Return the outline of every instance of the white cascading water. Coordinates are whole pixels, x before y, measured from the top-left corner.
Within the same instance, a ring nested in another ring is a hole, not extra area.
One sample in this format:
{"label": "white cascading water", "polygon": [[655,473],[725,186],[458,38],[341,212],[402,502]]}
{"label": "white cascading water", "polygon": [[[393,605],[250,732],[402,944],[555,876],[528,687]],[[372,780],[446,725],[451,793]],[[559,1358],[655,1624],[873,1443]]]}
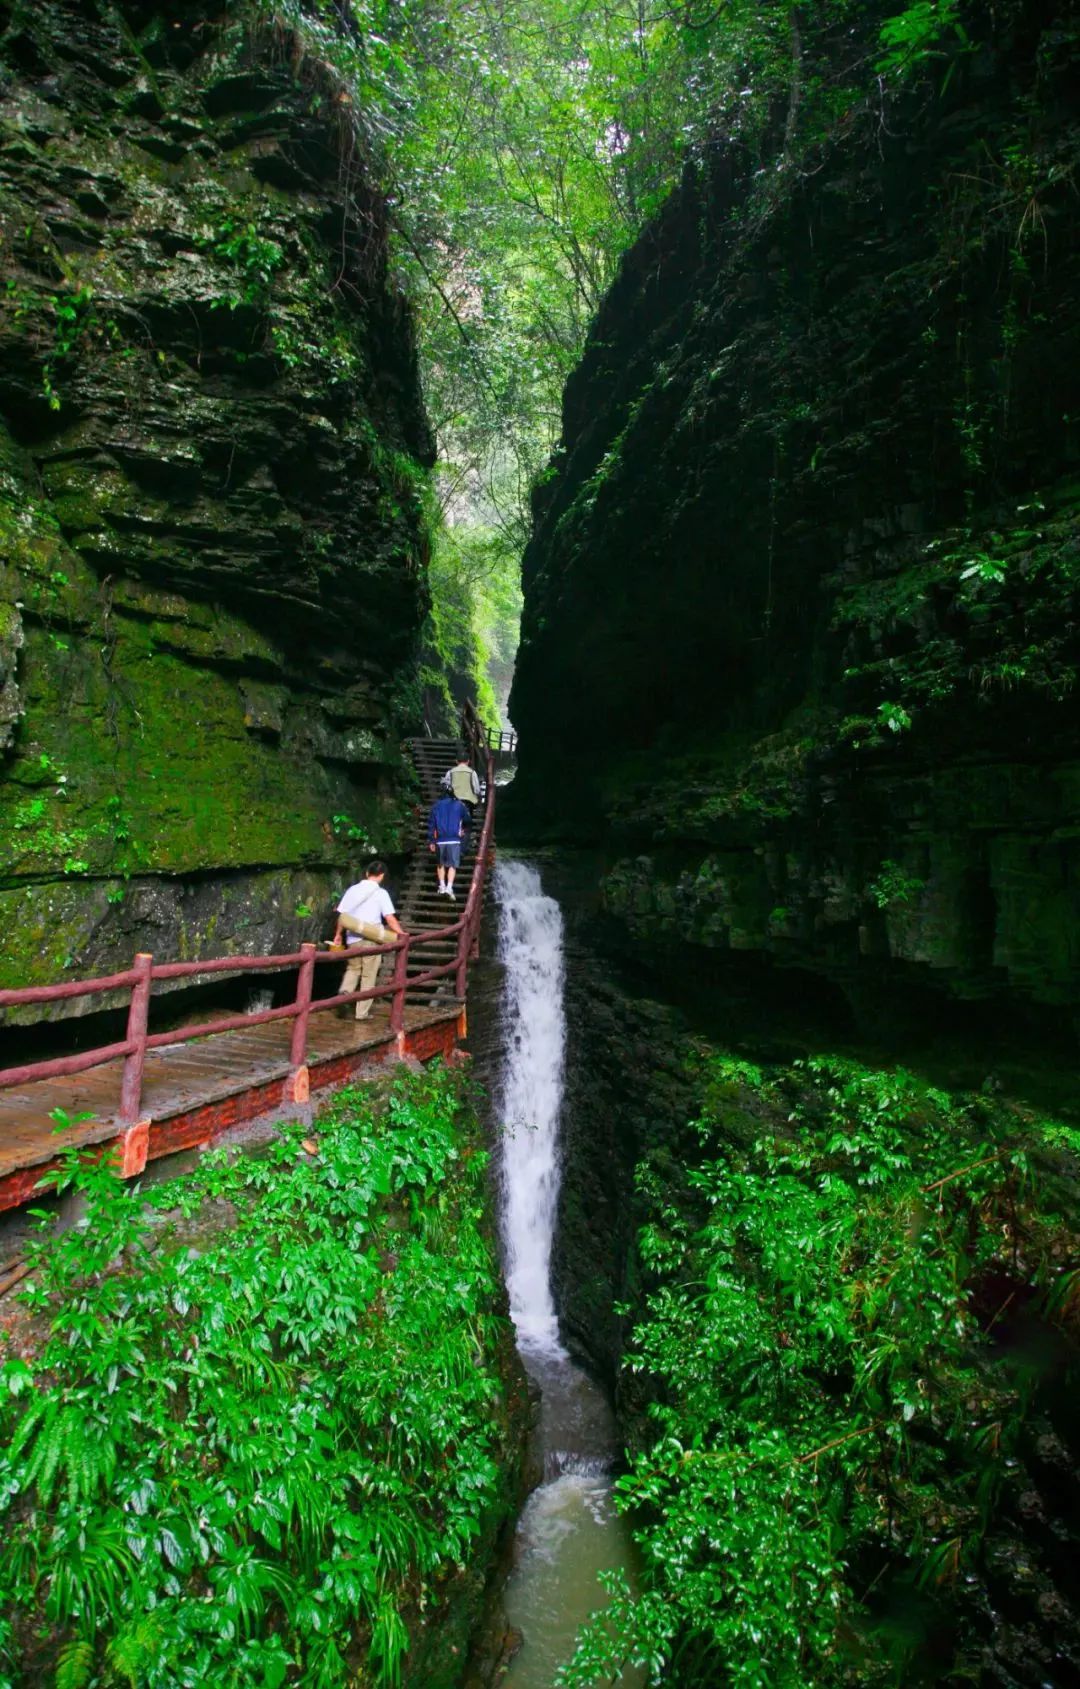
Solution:
{"label": "white cascading water", "polygon": [[[495,893],[499,915],[499,957],[503,965],[502,1072],[497,1104],[501,1131],[502,1233],[510,1307],[524,1366],[541,1391],[539,1439],[545,1479],[531,1495],[518,1522],[514,1569],[502,1594],[507,1619],[525,1638],[500,1679],[502,1689],[549,1689],[574,1651],[578,1628],[605,1597],[597,1579],[598,1572],[632,1568],[628,1528],[614,1508],[610,1470],[616,1439],[609,1407],[596,1385],[561,1346],[549,1273],[560,1183],[559,1132],[566,1038],[562,916],[557,902],[543,894],[539,873],[528,863],[503,860],[495,868]],[[642,1674],[629,1667],[617,1681],[621,1689],[641,1689]]]}
{"label": "white cascading water", "polygon": [[565,1038],[563,991],[563,922],[558,903],[543,894],[538,870],[523,862],[499,861],[495,871],[495,893],[499,911],[499,956],[504,968],[504,1013],[505,1055],[499,1108],[502,1130],[503,1233],[511,1313],[521,1347],[562,1354],[550,1281],[551,1252],[559,1187],[558,1123],[562,1097]]}

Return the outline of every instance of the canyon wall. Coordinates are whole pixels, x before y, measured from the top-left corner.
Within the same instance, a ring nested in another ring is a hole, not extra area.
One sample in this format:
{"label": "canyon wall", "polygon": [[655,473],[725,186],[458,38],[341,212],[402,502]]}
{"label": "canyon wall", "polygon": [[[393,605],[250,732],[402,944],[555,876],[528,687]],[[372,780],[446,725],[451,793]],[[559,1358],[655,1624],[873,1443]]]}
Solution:
{"label": "canyon wall", "polygon": [[[671,1301],[656,1321],[670,1352],[691,1356],[678,1386],[642,1363],[640,1326],[670,1256],[705,1223],[700,1194],[716,1168],[743,1173],[763,1145],[804,1144],[816,1062],[888,1090],[898,1057],[1003,1143],[1031,1142],[1024,1217],[1028,1238],[1075,1211],[1075,1131],[1074,1071],[1080,956],[1080,738],[1076,703],[1080,501],[1077,191],[1076,36],[1063,6],[967,7],[963,26],[899,92],[870,82],[876,36],[841,42],[870,91],[823,141],[789,150],[781,117],[772,152],[717,138],[627,255],[565,394],[562,443],[534,499],[521,650],[509,711],[520,733],[519,771],[500,814],[501,836],[543,845],[544,882],[566,913],[568,1047],[559,1223],[553,1268],[564,1336],[611,1385],[630,1456],[683,1432],[664,1411],[707,1391],[725,1348],[683,1333]],[[925,1582],[910,1495],[889,1518],[895,1538],[872,1572],[850,1571],[863,1610],[867,1655],[828,1679],[872,1682],[896,1593],[914,1682],[976,1659],[980,1683],[1071,1683],[1077,1662],[1068,1555],[1076,1466],[1065,1341],[1041,1331],[1045,1354],[1017,1420],[1008,1476],[972,1534],[972,1570],[917,1608],[902,1592]],[[761,1254],[730,1191],[715,1212],[729,1226],[702,1283],[739,1282],[747,1305],[775,1310],[777,1367],[799,1297],[756,1278]],[[1001,1332],[1003,1301],[1036,1299],[1031,1261],[1014,1251],[1015,1283],[965,1277],[963,1292],[992,1342],[978,1351],[1002,1385],[1026,1337]],[[713,1636],[704,1607],[685,1621],[672,1681],[715,1681],[692,1672],[694,1632]],[[922,1125],[916,1108],[897,1111],[897,1142],[917,1159]],[[730,1543],[706,1508],[710,1549],[726,1557]],[[723,1461],[736,1451],[698,1424],[701,1443]],[[835,1171],[846,1176],[854,1152],[839,1135]],[[777,1206],[777,1236],[798,1227]],[[1071,1225],[1060,1259],[1076,1258]]]}
{"label": "canyon wall", "polygon": [[1019,4],[966,16],[967,32],[900,93],[857,104],[825,143],[766,157],[717,139],[626,257],[565,395],[562,444],[535,499],[535,531],[526,557],[523,641],[510,709],[522,739],[513,815],[522,835],[598,844],[605,906],[650,965],[689,968],[733,956],[799,970],[845,996],[866,1032],[877,1033],[942,1000],[975,1005],[988,1024],[1038,1026],[1071,1041],[1080,974],[1080,767],[1076,694],[1080,492],[1077,188],[1080,137],[1068,91],[1078,63],[1062,8]]}
{"label": "canyon wall", "polygon": [[416,639],[427,601],[423,478],[434,452],[421,401],[409,313],[388,272],[387,221],[349,95],[304,35],[259,6],[158,8],[130,0],[105,12],[73,1],[18,3],[0,37],[0,91],[3,289],[0,299],[0,808],[3,987],[109,970],[143,948],[167,958],[290,947],[325,930],[327,904],[369,848],[393,848],[401,798],[399,728],[411,710]]}

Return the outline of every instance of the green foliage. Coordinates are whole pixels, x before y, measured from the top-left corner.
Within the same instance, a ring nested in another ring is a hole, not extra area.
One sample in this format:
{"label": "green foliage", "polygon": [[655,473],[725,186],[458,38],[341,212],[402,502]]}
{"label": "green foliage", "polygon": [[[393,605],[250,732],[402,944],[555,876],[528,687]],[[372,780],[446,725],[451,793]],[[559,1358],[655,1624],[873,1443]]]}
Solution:
{"label": "green foliage", "polygon": [[83,334],[93,329],[97,321],[93,311],[91,290],[85,287],[78,287],[70,295],[54,296],[50,302],[55,316],[55,326],[53,347],[43,367],[42,384],[50,409],[58,411],[61,407],[61,400],[55,385],[56,364],[71,355]]}
{"label": "green foliage", "polygon": [[[113,320],[102,326],[95,309],[92,288],[72,282],[67,292],[41,296],[22,287],[12,276],[6,280],[2,302],[18,327],[28,329],[37,328],[38,336],[45,341],[45,355],[42,367],[42,391],[50,409],[59,412],[62,402],[57,384],[59,377],[58,366],[73,356],[83,338],[96,333],[110,340],[118,336],[117,326]],[[43,313],[46,325],[43,330],[36,321]]]}
{"label": "green foliage", "polygon": [[[16,326],[36,344],[43,359],[41,369],[42,393],[51,411],[58,411],[63,407],[59,386],[61,367],[70,365],[86,342],[93,342],[101,349],[114,349],[124,358],[134,355],[134,348],[125,344],[123,332],[115,317],[101,315],[95,301],[94,289],[80,274],[79,267],[50,240],[37,240],[29,227],[23,234],[47,270],[57,270],[64,276],[64,291],[49,294],[37,291],[10,275],[5,282],[0,304]],[[63,573],[55,572],[52,578],[57,584],[67,584]]]}
{"label": "green foliage", "polygon": [[207,248],[233,271],[236,277],[236,286],[215,303],[234,310],[242,304],[264,309],[269,301],[274,275],[284,262],[284,254],[279,243],[260,234],[252,222],[242,223],[232,218],[224,218],[216,228],[212,237],[206,242]]}
{"label": "green foliage", "polygon": [[[711,10],[662,0],[613,0],[583,8],[562,0],[507,0],[479,9],[466,0],[350,0],[346,30],[336,0],[259,0],[269,17],[290,24],[319,77],[315,102],[333,99],[339,121],[356,121],[363,145],[388,185],[394,250],[416,308],[427,405],[439,447],[438,497],[448,525],[438,539],[428,657],[436,687],[446,682],[445,652],[458,654],[449,672],[476,676],[483,671],[484,616],[467,581],[472,555],[496,533],[503,550],[519,556],[529,530],[529,497],[559,432],[562,391],[621,258],[692,158],[722,135],[762,155],[752,195],[755,203],[781,190],[801,153],[843,122],[860,95],[829,53],[830,28],[849,8],[827,7],[810,22],[792,0],[766,8],[741,0]],[[272,342],[285,363],[303,360],[303,346],[283,323],[272,328]],[[876,24],[861,51],[872,49]]]}
{"label": "green foliage", "polygon": [[[869,660],[849,666],[843,674],[861,708],[842,723],[837,734],[855,744],[881,744],[884,734],[909,727],[916,709],[1008,687],[1061,700],[1077,680],[1067,631],[1073,620],[1080,573],[1076,488],[1066,484],[1053,492],[1035,493],[984,523],[969,522],[923,544],[916,556],[888,574],[840,591],[834,621],[852,635],[851,645],[867,649]],[[887,686],[895,702],[872,706],[869,700]]]}
{"label": "green foliage", "polygon": [[[838,1058],[814,1058],[770,1075],[719,1060],[706,1088],[707,1109],[695,1126],[702,1150],[680,1184],[667,1161],[639,1170],[639,1187],[650,1216],[637,1250],[649,1289],[626,1364],[651,1399],[649,1440],[616,1488],[635,1521],[644,1570],[640,1596],[619,1588],[610,1611],[590,1624],[562,1684],[606,1682],[627,1657],[650,1664],[652,1681],[778,1689],[907,1681],[904,1663],[912,1646],[876,1619],[905,1588],[933,1606],[972,1565],[998,1486],[1007,1479],[1029,1376],[993,1357],[990,1334],[1021,1276],[1061,1293],[1064,1222],[1030,1201],[1044,1130],[1023,1115],[981,1099],[956,1100],[900,1070],[881,1073]],[[734,1143],[726,1121],[741,1092],[761,1131],[746,1148]],[[956,1671],[976,1670],[981,1640],[961,1630]]]}
{"label": "green foliage", "polygon": [[54,1184],[81,1191],[85,1213],[74,1227],[35,1242],[29,1305],[50,1332],[33,1364],[12,1356],[0,1371],[1,1608],[12,1626],[0,1635],[0,1669],[42,1676],[52,1648],[60,1682],[126,1682],[142,1689],[353,1682],[359,1661],[371,1685],[395,1685],[408,1642],[403,1610],[440,1602],[441,1580],[464,1559],[500,1496],[494,1453],[500,1386],[490,1358],[502,1328],[498,1268],[483,1226],[485,1165],[451,1076],[431,1072],[397,1081],[380,1113],[361,1091],[343,1093],[320,1122],[318,1155],[301,1151],[302,1127],[287,1127],[262,1160],[208,1155],[195,1175],[142,1195],[119,1182],[108,1160],[86,1161],[68,1150]]}
{"label": "green foliage", "polygon": [[67,875],[85,874],[93,866],[106,867],[126,880],[145,859],[145,849],[131,838],[131,822],[118,795],[111,795],[95,818],[80,810],[66,773],[61,773],[49,757],[41,757],[41,778],[53,783],[51,792],[39,787],[32,796],[16,799],[9,812],[11,860],[22,869],[46,865]]}
{"label": "green foliage", "polygon": [[337,813],[332,816],[332,827],[335,837],[365,846],[369,844],[369,835],[364,827],[344,813]]}
{"label": "green foliage", "polygon": [[91,1643],[82,1639],[76,1639],[64,1645],[60,1653],[55,1681],[56,1689],[85,1689],[92,1679],[94,1660],[94,1650]]}
{"label": "green foliage", "polygon": [[907,872],[901,864],[891,859],[884,859],[881,864],[879,872],[867,887],[867,892],[880,909],[912,901],[925,887],[926,882],[921,878]]}
{"label": "green foliage", "polygon": [[901,704],[885,701],[878,706],[877,717],[878,725],[893,733],[900,733],[910,728],[912,724],[910,714]]}
{"label": "green foliage", "polygon": [[[467,0],[350,0],[346,30],[336,1],[259,0],[267,14],[290,25],[318,73],[315,103],[333,100],[339,122],[356,123],[368,154],[390,189],[391,237],[416,310],[427,404],[439,450],[436,490],[445,525],[437,535],[425,681],[448,712],[464,676],[491,711],[484,685],[486,637],[473,586],[472,559],[493,537],[512,558],[520,554],[529,531],[528,500],[560,430],[562,391],[623,255],[690,162],[723,140],[751,164],[747,196],[730,221],[733,233],[754,227],[809,164],[810,155],[872,101],[875,108],[914,76],[955,62],[969,47],[955,0],[921,0],[894,13],[839,2],[807,9],[789,0],[767,8],[740,0],[713,9],[662,0],[608,0],[582,9],[563,0],[506,0],[478,9]],[[955,442],[973,479],[985,473],[991,420],[982,398],[965,379],[957,386]],[[1019,261],[1038,221],[1045,171],[1004,159],[1010,198],[1023,197],[1014,244]],[[271,342],[285,365],[304,365],[305,336],[282,320],[271,328]],[[776,416],[777,444],[811,421],[813,406],[792,392]],[[618,470],[618,440],[579,495],[584,506]],[[906,726],[900,713],[883,723],[886,736]],[[1022,311],[1014,300],[1012,333],[1021,333]]]}
{"label": "green foliage", "polygon": [[508,690],[517,644],[521,605],[517,551],[500,529],[472,519],[460,525],[445,523],[438,529],[430,569],[432,604],[426,635],[423,683],[435,694],[443,721],[431,724],[449,731],[455,728],[461,700],[451,691],[451,681],[466,682],[484,720],[493,726],[501,724],[500,696]]}
{"label": "green foliage", "polygon": [[881,27],[879,37],[882,53],[876,68],[881,75],[900,79],[930,59],[941,55],[941,42],[950,35],[966,49],[968,42],[967,35],[959,18],[959,0],[916,0],[915,4],[885,21]]}

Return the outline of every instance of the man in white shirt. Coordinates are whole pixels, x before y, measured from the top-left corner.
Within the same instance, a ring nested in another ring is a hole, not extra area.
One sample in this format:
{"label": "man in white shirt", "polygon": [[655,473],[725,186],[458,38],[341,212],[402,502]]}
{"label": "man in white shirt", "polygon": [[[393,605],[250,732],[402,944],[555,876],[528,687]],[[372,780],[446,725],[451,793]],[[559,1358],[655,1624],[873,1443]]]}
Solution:
{"label": "man in white shirt", "polygon": [[[405,935],[396,916],[391,898],[381,885],[386,871],[384,862],[373,860],[367,867],[365,878],[347,889],[337,907],[337,921],[332,944],[339,947],[343,941],[350,947],[358,944],[387,943]],[[373,989],[382,958],[378,952],[369,952],[347,963],[340,988],[342,994]],[[374,999],[368,999],[355,1004],[356,1020],[364,1019],[370,1014]]]}

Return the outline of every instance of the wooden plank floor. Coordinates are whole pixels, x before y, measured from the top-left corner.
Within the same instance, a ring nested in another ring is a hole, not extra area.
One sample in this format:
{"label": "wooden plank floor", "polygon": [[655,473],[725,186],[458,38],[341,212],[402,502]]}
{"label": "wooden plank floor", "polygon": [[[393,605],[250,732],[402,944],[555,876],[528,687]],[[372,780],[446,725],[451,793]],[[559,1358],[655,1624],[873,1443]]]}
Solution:
{"label": "wooden plank floor", "polygon": [[[158,1122],[283,1076],[289,1070],[290,1021],[284,1020],[163,1047],[147,1053],[143,1082],[141,1115]],[[116,1119],[123,1060],[115,1060],[85,1072],[0,1091],[0,1176],[45,1163],[71,1144],[91,1144],[114,1138],[123,1129]],[[313,1014],[309,1023],[307,1056],[309,1068],[343,1055],[389,1043],[389,1008],[378,1002],[366,1021],[338,1018],[332,1010]],[[406,1007],[406,1031],[457,1018],[461,1008],[455,1001],[435,1008]],[[71,1116],[87,1111],[94,1117],[68,1132],[56,1132],[50,1113],[59,1107]]]}

